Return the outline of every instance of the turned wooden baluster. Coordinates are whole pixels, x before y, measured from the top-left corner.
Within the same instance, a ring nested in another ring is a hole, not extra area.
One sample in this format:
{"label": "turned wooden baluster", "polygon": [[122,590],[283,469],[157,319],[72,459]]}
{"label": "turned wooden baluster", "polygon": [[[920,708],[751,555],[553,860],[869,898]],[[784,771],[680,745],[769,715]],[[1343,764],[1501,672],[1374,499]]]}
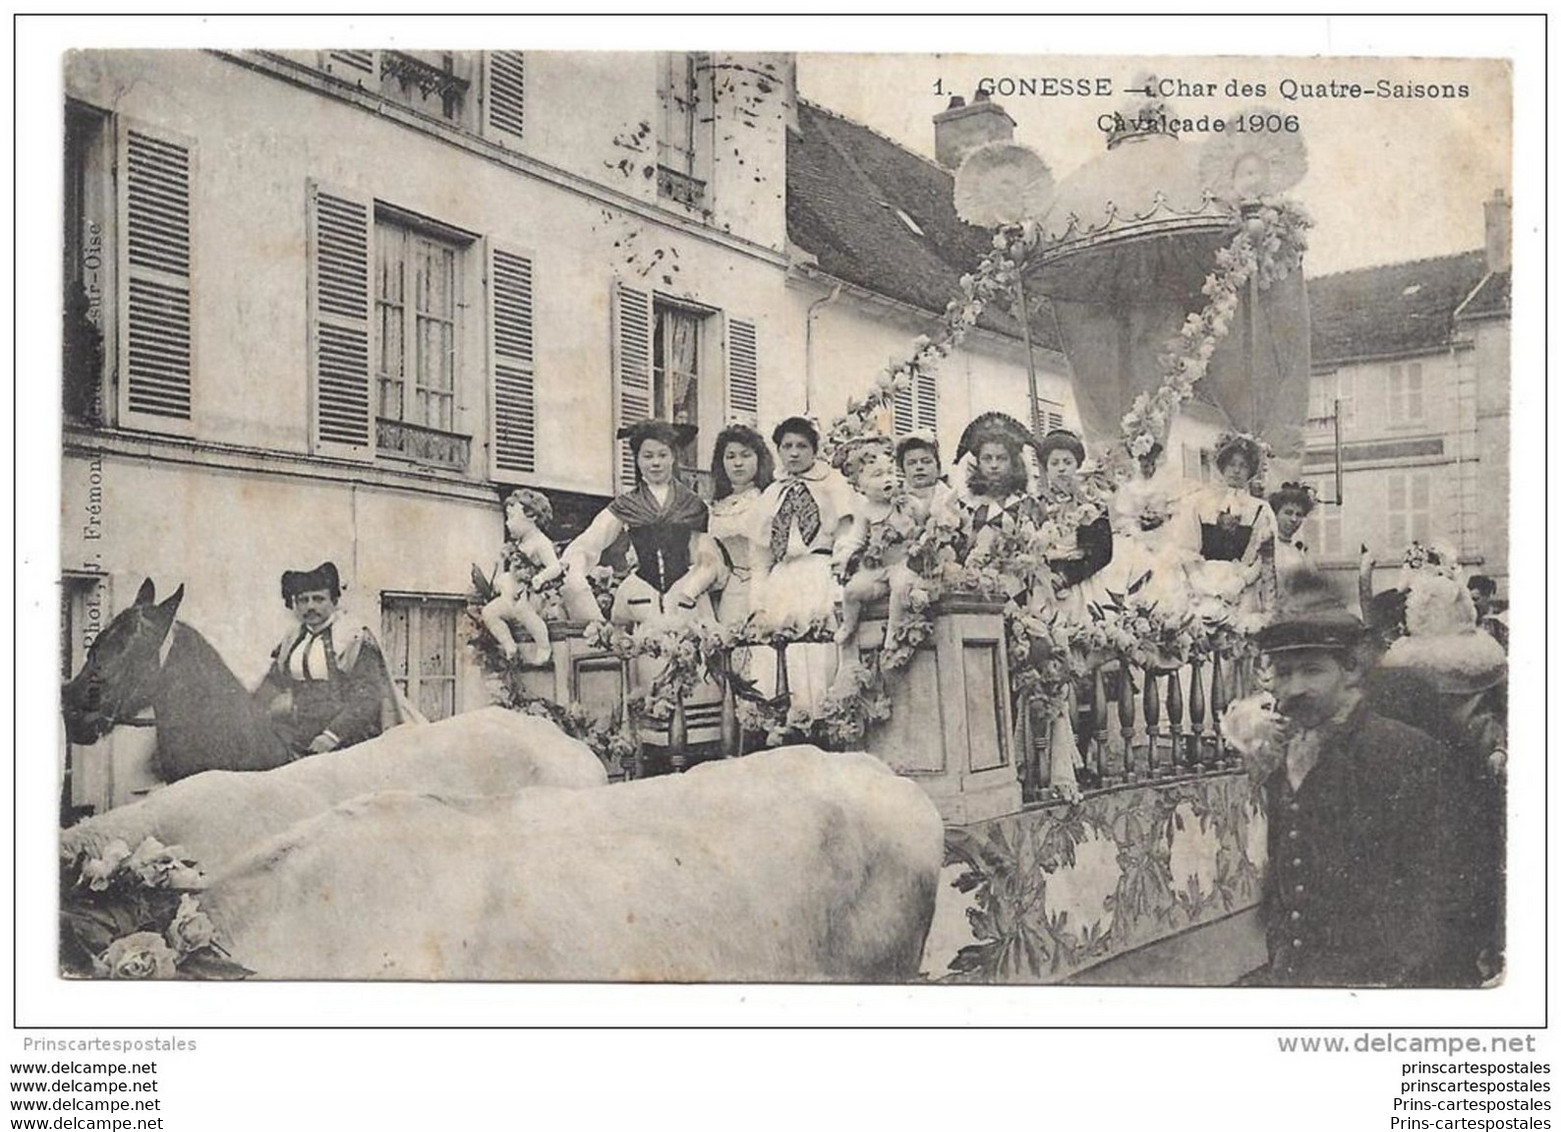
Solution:
{"label": "turned wooden baluster", "polygon": [[1158,676],[1152,669],[1145,667],[1144,672],[1145,685],[1143,692],[1143,702],[1145,729],[1147,736],[1148,773],[1152,776],[1157,772],[1155,749],[1159,739],[1160,707],[1158,684]]}
{"label": "turned wooden baluster", "polygon": [[1220,719],[1229,702],[1226,687],[1227,679],[1225,671],[1226,666],[1221,664],[1221,658],[1216,654],[1213,659],[1213,671],[1211,681],[1211,709],[1210,730],[1212,746],[1212,761],[1214,765],[1222,764],[1225,754],[1219,730]]}
{"label": "turned wooden baluster", "polygon": [[1076,739],[1080,746],[1081,756],[1087,765],[1093,764],[1093,769],[1097,775],[1103,775],[1098,749],[1091,744],[1090,737],[1081,733],[1081,713],[1078,701],[1078,688],[1075,682],[1069,681],[1066,687],[1066,708],[1069,724]]}
{"label": "turned wooden baluster", "polygon": [[773,644],[776,657],[776,675],[775,696],[777,700],[785,701],[789,696],[789,675],[787,670],[786,657],[787,643],[783,641],[778,641]]}
{"label": "turned wooden baluster", "polygon": [[726,653],[726,666],[727,678],[723,681],[722,700],[720,720],[720,740],[722,757],[729,758],[741,754],[741,730],[736,713],[736,696],[734,687],[731,652]]}
{"label": "turned wooden baluster", "polygon": [[668,748],[671,769],[675,773],[682,773],[688,766],[687,745],[687,725],[685,705],[680,694],[668,725]]}
{"label": "turned wooden baluster", "polygon": [[1131,775],[1138,769],[1133,766],[1133,743],[1136,735],[1132,672],[1130,665],[1124,658],[1118,665],[1118,712],[1124,755],[1124,771]]}
{"label": "turned wooden baluster", "polygon": [[1183,703],[1179,670],[1171,670],[1167,676],[1166,703],[1168,718],[1170,746],[1170,765],[1173,773],[1182,765],[1192,761],[1187,754],[1182,739],[1183,715]]}
{"label": "turned wooden baluster", "polygon": [[1203,660],[1200,656],[1192,660],[1189,696],[1189,727],[1186,734],[1189,766],[1195,770],[1200,769],[1204,761],[1204,726],[1206,710],[1202,673]]}
{"label": "turned wooden baluster", "polygon": [[1093,671],[1092,706],[1092,734],[1091,739],[1096,751],[1096,765],[1103,782],[1110,771],[1107,760],[1107,749],[1111,724],[1103,670],[1099,666]]}

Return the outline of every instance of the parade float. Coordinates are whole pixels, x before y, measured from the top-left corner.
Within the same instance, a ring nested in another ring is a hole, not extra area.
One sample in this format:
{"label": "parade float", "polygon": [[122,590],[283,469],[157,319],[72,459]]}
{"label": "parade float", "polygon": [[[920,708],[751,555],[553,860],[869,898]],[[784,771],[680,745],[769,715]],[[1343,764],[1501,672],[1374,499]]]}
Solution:
{"label": "parade float", "polygon": [[[1259,898],[1265,828],[1258,795],[1222,732],[1224,712],[1255,680],[1251,637],[1266,613],[1231,595],[1177,596],[1133,578],[1077,609],[1056,600],[1046,556],[1064,532],[1102,517],[1139,459],[1166,442],[1180,407],[1194,398],[1223,416],[1230,429],[1267,438],[1280,461],[1294,455],[1307,392],[1307,314],[1300,266],[1309,218],[1282,194],[1304,174],[1304,148],[1295,134],[1225,134],[1201,145],[1160,131],[1152,104],[1121,120],[1102,153],[1057,185],[1038,154],[996,142],[969,155],[953,186],[961,218],[992,233],[990,249],[961,280],[936,332],[917,339],[824,429],[822,455],[844,457],[865,440],[892,436],[894,397],[950,355],[986,315],[1009,320],[1026,342],[1036,319],[1055,319],[1074,375],[1081,432],[1094,458],[1046,500],[1051,521],[971,555],[957,521],[934,517],[899,533],[897,550],[917,578],[893,627],[881,605],[868,607],[854,638],[856,661],[820,700],[792,696],[786,653],[835,643],[824,625],[785,633],[697,618],[626,626],[609,622],[614,569],[602,565],[588,579],[605,616],[567,621],[561,603],[543,595],[552,653],[544,663],[516,663],[484,628],[480,610],[494,595],[494,579],[474,567],[469,641],[498,706],[545,718],[596,753],[612,782],[687,771],[709,790],[720,786],[704,764],[797,744],[868,753],[920,788],[942,816],[945,854],[921,961],[921,977],[947,982],[1042,983],[1101,976],[1173,983],[1228,983],[1252,967],[1218,931],[1253,911]],[[112,977],[243,977],[254,955],[223,949],[222,902],[242,904],[231,880],[208,899],[198,860],[144,831],[68,841],[62,863],[62,960],[66,973]],[[335,829],[322,813],[306,823],[328,861]],[[1040,433],[1032,367],[1030,432]],[[443,812],[425,816],[431,830],[450,825]],[[807,954],[831,953],[823,935]],[[868,560],[890,548],[869,543]]]}
{"label": "parade float", "polygon": [[[1258,794],[1220,731],[1223,712],[1255,683],[1252,637],[1266,613],[1228,595],[1170,601],[1164,592],[1129,584],[1078,613],[1012,600],[1043,572],[1047,546],[1007,544],[981,562],[960,559],[957,532],[934,518],[917,528],[904,549],[919,578],[906,619],[890,633],[881,603],[862,620],[856,642],[862,664],[809,709],[791,702],[785,652],[830,638],[776,635],[708,623],[625,628],[604,623],[554,624],[554,659],[542,669],[507,666],[479,632],[472,641],[498,703],[546,715],[596,748],[614,778],[631,778],[795,742],[870,752],[925,789],[946,821],[947,864],[922,974],[954,982],[1058,982],[1135,952],[1141,979],[1223,983],[1262,960],[1217,935],[1257,907],[1265,832]],[[960,217],[992,232],[991,250],[962,278],[936,333],[916,339],[901,362],[887,366],[824,432],[824,453],[841,456],[861,440],[891,433],[893,397],[953,352],[986,312],[1009,316],[1026,340],[1036,319],[1055,318],[1072,369],[1082,432],[1092,454],[1063,508],[1075,520],[1101,514],[1140,456],[1166,441],[1179,407],[1192,398],[1215,410],[1232,430],[1260,438],[1280,469],[1297,461],[1309,373],[1309,327],[1301,265],[1310,218],[1283,194],[1305,175],[1305,147],[1296,133],[1238,133],[1234,124],[1269,121],[1246,111],[1210,143],[1189,142],[1156,128],[1165,108],[1149,103],[1121,119],[1102,153],[1055,186],[1044,160],[1023,146],[995,142],[970,154],[954,183]],[[743,653],[774,649],[779,682],[761,689],[744,676]],[[1175,950],[1174,967],[1142,961],[1158,943]],[[1208,926],[1207,946],[1187,942]]]}

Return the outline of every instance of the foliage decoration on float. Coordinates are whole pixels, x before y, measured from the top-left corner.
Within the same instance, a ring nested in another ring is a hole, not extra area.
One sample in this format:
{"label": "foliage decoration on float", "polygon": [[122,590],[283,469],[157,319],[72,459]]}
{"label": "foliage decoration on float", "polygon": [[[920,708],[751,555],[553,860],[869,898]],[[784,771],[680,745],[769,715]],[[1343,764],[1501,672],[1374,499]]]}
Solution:
{"label": "foliage decoration on float", "polygon": [[217,939],[214,924],[201,908],[196,893],[205,887],[206,878],[179,846],[166,846],[149,836],[132,851],[125,841],[114,838],[94,854],[86,850],[60,859],[60,969],[69,977],[90,977],[123,980],[164,979],[242,979],[254,973],[232,961]]}

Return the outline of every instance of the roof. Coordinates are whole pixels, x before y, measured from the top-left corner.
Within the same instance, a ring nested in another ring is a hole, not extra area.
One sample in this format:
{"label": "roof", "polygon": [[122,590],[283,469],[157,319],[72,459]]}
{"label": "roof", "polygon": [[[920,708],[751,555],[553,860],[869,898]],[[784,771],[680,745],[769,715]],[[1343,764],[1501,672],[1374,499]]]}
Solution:
{"label": "roof", "polygon": [[[1313,368],[1354,360],[1429,352],[1445,348],[1451,337],[1456,313],[1486,280],[1484,250],[1360,269],[1309,279],[1307,284],[1311,322]],[[1493,300],[1498,288],[1490,288]]]}
{"label": "roof", "polygon": [[[973,270],[991,246],[991,231],[961,222],[953,206],[953,176],[947,170],[867,127],[799,99],[798,131],[789,135],[787,154],[787,229],[790,242],[816,258],[819,269],[835,278],[941,316],[950,299],[960,295],[959,277]],[[1051,318],[1032,328],[1036,345],[1058,350],[1060,344]],[[1005,311],[984,313],[982,326],[1016,335],[1018,327]]]}
{"label": "roof", "polygon": [[1510,317],[1511,307],[1511,271],[1488,274],[1456,312],[1459,319],[1498,317]]}

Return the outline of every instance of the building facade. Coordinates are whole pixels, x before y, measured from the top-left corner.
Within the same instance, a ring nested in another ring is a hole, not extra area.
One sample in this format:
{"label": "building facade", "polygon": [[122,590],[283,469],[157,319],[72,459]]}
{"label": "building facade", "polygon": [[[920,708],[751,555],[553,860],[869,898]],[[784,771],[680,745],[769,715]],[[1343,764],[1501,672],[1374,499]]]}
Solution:
{"label": "building facade", "polygon": [[[473,563],[490,570],[503,537],[499,493],[515,483],[545,488],[556,503],[555,538],[571,536],[633,475],[616,427],[651,414],[698,424],[700,438],[683,456],[692,479],[704,479],[715,433],[732,419],[768,427],[797,411],[828,421],[936,321],[987,238],[954,218],[950,172],[798,98],[787,54],[326,51],[126,51],[73,53],[66,61],[62,671],[74,672],[92,639],[149,576],[162,594],[186,586],[180,617],[202,631],[244,683],[255,684],[289,618],[277,588],[281,570],[336,561],[346,586],[342,604],[379,625],[396,678],[432,718],[481,704],[484,688],[462,645],[464,595]],[[932,428],[950,448],[971,415],[991,408],[1027,415],[1026,365],[1014,325],[981,325],[936,375],[896,406],[895,426]],[[145,731],[124,729],[91,749],[69,751],[69,804],[105,808],[150,785]],[[1035,351],[1051,424],[1071,419],[1066,365],[1052,341]],[[885,223],[898,234],[886,260],[873,259]]]}
{"label": "building facade", "polygon": [[1467,572],[1494,576],[1504,592],[1508,566],[1510,390],[1510,202],[1499,190],[1487,206],[1487,248],[1462,254],[1323,276],[1310,281],[1313,371],[1304,474],[1323,498],[1304,535],[1321,566],[1353,575],[1364,548],[1379,565],[1396,565],[1410,541],[1441,543],[1456,550]]}

